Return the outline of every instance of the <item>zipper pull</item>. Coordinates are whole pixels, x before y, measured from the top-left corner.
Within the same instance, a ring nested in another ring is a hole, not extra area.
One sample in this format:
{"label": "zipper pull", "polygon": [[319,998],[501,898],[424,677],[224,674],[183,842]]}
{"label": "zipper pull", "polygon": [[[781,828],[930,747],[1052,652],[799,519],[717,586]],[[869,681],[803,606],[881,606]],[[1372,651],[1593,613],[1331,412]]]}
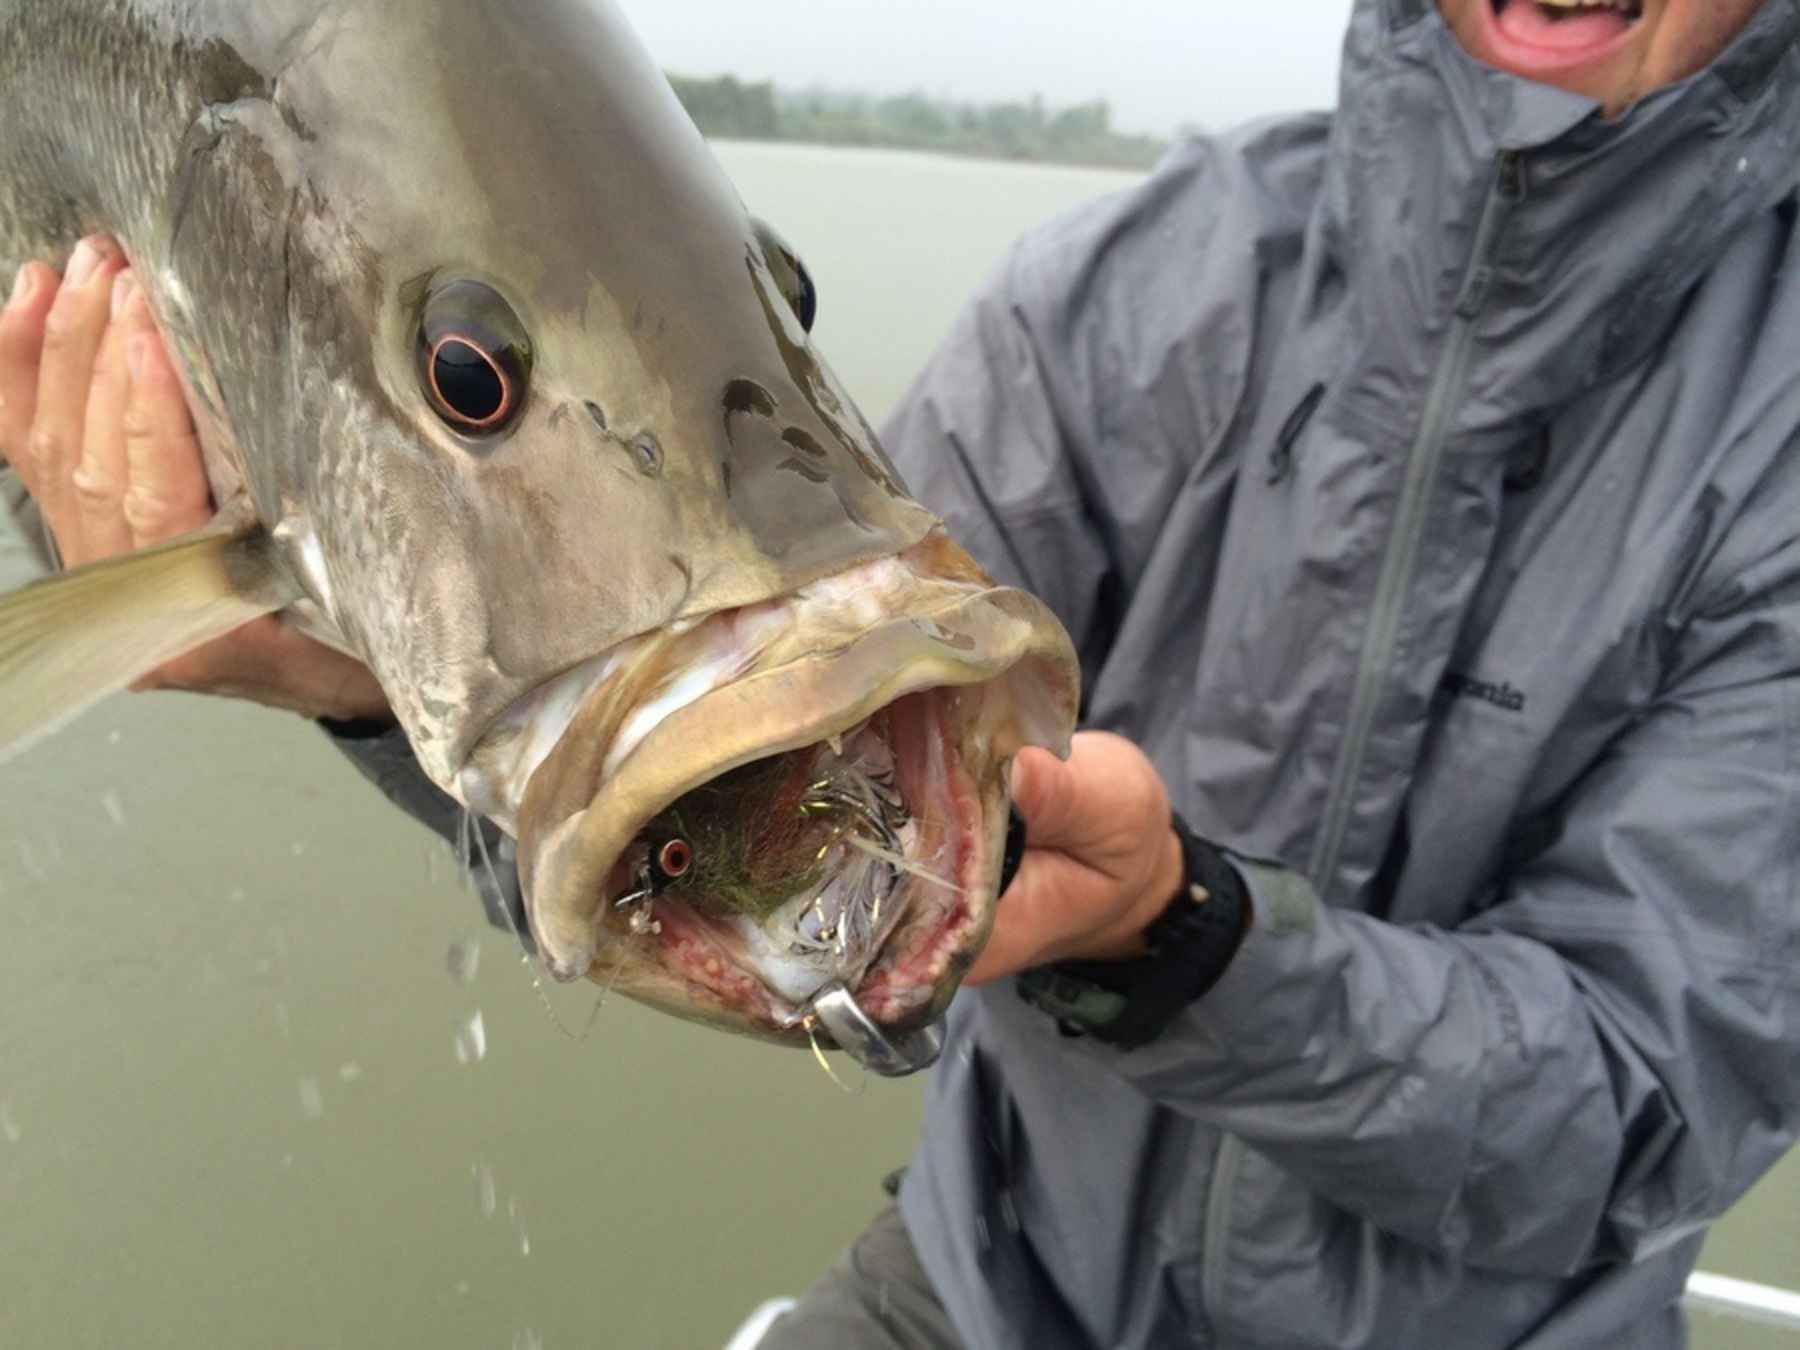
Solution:
{"label": "zipper pull", "polygon": [[1497,163],[1497,190],[1500,197],[1510,202],[1521,200],[1526,194],[1526,182],[1524,158],[1521,152],[1509,149],[1499,155]]}
{"label": "zipper pull", "polygon": [[1308,391],[1290,414],[1279,431],[1274,447],[1269,456],[1266,480],[1270,487],[1279,484],[1291,470],[1293,449],[1327,392],[1325,383],[1316,383]]}

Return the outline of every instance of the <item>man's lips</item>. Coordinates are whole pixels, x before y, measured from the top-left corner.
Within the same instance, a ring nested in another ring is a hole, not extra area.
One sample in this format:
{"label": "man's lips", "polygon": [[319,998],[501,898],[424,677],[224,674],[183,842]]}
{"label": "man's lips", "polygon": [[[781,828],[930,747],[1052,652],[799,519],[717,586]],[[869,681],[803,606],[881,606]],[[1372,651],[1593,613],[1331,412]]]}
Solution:
{"label": "man's lips", "polygon": [[1499,0],[1497,6],[1480,5],[1484,35],[1494,64],[1529,78],[1539,73],[1556,72],[1606,59],[1631,41],[1638,19],[1615,8],[1600,6],[1558,11],[1535,0]]}

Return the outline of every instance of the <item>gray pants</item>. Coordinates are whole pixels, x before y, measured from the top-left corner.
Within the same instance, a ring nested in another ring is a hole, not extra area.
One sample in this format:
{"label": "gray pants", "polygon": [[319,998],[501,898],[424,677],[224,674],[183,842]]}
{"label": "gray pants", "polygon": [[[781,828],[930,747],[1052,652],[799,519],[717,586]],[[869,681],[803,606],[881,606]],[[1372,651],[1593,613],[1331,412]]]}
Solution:
{"label": "gray pants", "polygon": [[897,1206],[890,1204],[812,1286],[801,1296],[796,1307],[775,1322],[762,1341],[759,1350],[964,1350],[919,1262]]}

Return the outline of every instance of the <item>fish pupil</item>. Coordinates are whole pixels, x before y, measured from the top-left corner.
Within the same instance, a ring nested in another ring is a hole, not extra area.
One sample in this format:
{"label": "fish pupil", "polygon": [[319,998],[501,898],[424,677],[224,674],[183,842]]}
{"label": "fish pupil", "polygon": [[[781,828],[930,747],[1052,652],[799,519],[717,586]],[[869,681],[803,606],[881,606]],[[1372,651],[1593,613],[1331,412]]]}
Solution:
{"label": "fish pupil", "polygon": [[458,338],[448,338],[439,344],[433,359],[432,373],[434,385],[445,406],[458,417],[472,424],[480,425],[492,422],[505,411],[508,398],[506,383],[493,359],[468,341]]}

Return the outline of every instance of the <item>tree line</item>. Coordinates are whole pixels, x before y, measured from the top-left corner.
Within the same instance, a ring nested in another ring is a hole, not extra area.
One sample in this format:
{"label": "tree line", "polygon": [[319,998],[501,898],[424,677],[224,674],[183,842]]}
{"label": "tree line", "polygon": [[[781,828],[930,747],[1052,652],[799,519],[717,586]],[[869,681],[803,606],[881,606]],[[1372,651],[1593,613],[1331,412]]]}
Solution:
{"label": "tree line", "polygon": [[1102,99],[1053,110],[1038,96],[1027,101],[980,104],[954,102],[917,93],[877,96],[821,90],[787,91],[769,82],[744,82],[730,75],[707,79],[669,75],[677,96],[704,135],[729,139],[800,141],[823,144],[916,149],[983,157],[1068,164],[1139,168],[1151,165],[1168,146],[1156,137],[1121,133],[1112,127],[1110,105]]}

